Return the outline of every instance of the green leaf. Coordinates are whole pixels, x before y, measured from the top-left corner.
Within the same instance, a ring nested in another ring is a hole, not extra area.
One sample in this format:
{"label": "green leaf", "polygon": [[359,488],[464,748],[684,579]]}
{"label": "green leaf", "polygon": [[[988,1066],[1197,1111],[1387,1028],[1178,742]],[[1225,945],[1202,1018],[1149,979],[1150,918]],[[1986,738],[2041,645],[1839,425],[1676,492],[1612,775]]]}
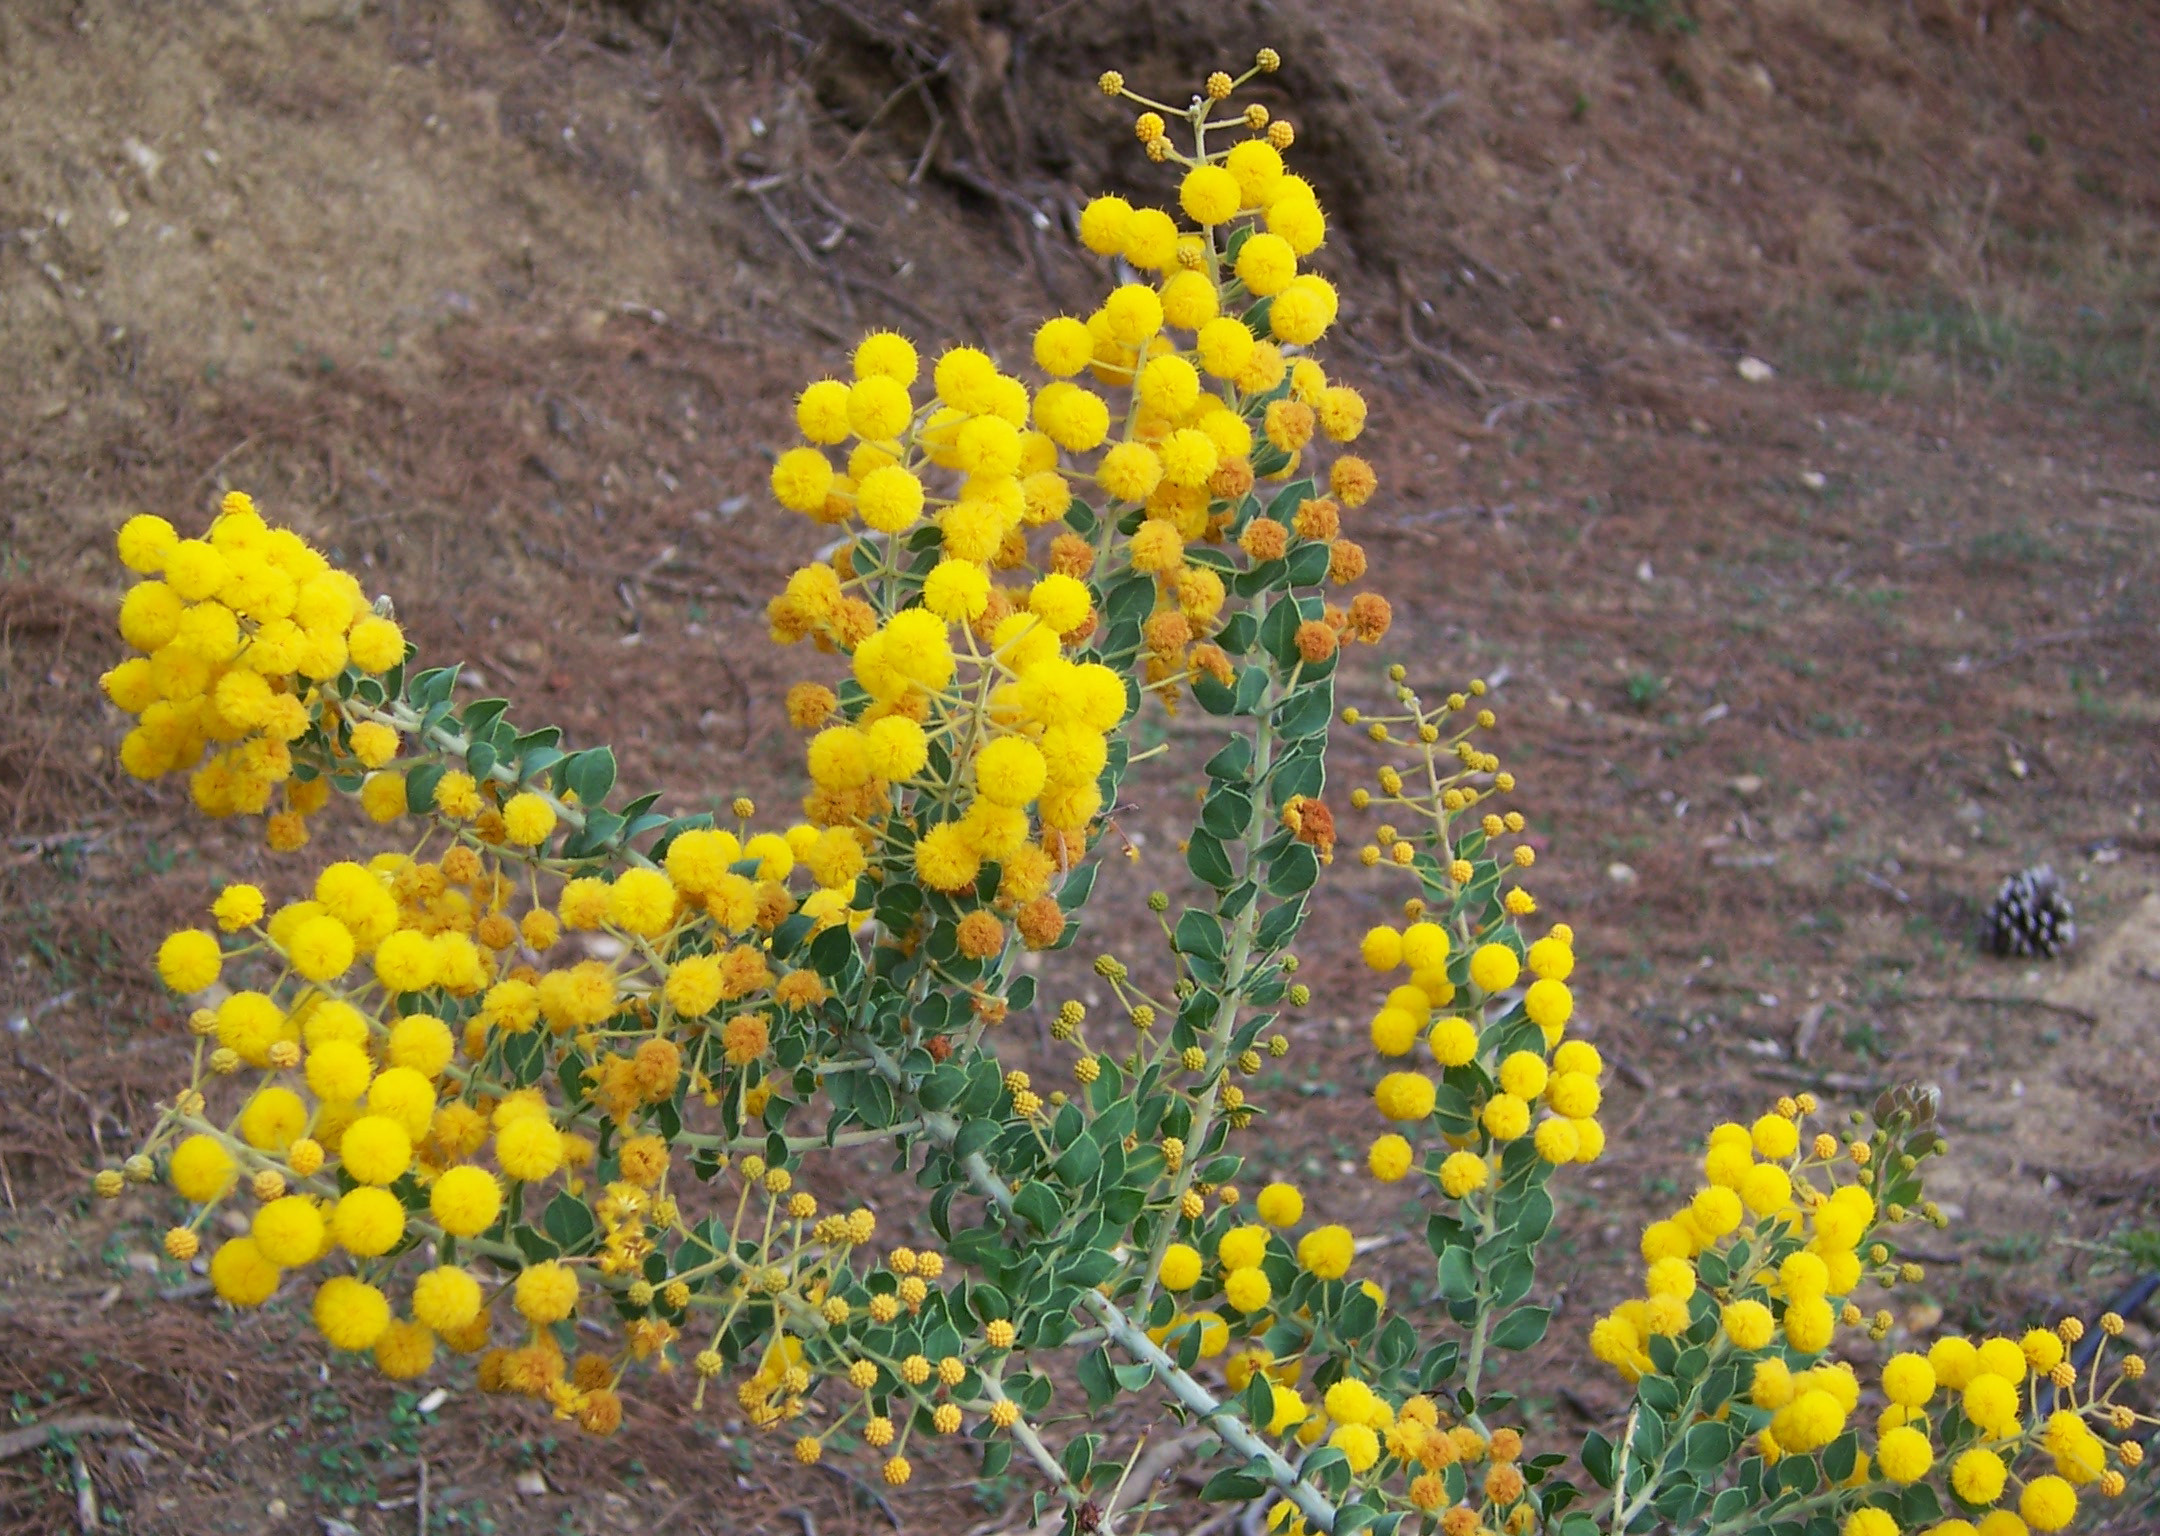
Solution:
{"label": "green leaf", "polygon": [[574,794],[582,805],[595,808],[602,803],[616,781],[616,762],[611,749],[603,746],[589,749],[573,754],[558,765],[555,776],[556,784]]}
{"label": "green leaf", "polygon": [[1107,620],[1112,624],[1126,621],[1137,622],[1144,620],[1153,607],[1156,594],[1155,579],[1144,574],[1132,574],[1110,587],[1104,595],[1104,609]]}
{"label": "green leaf", "polygon": [[595,1230],[594,1217],[585,1203],[564,1192],[557,1192],[542,1216],[542,1227],[560,1249],[567,1252],[575,1252],[590,1240]]}
{"label": "green leaf", "polygon": [[1202,806],[1202,823],[1205,828],[1227,842],[1243,839],[1251,823],[1252,797],[1239,788],[1218,784],[1206,797]]}
{"label": "green leaf", "polygon": [[1582,1446],[1581,1457],[1585,1469],[1599,1486],[1610,1489],[1614,1482],[1616,1449],[1614,1443],[1600,1432],[1593,1430],[1588,1433]]}
{"label": "green leaf", "polygon": [[1221,921],[1212,914],[1195,908],[1187,908],[1179,919],[1173,932],[1178,952],[1189,956],[1200,955],[1218,959],[1224,954],[1225,937]]}
{"label": "green leaf", "polygon": [[1076,1366],[1077,1378],[1087,1396],[1091,1409],[1100,1410],[1114,1400],[1119,1389],[1106,1349],[1098,1348],[1081,1357]]}
{"label": "green leaf", "polygon": [[1492,1329],[1491,1342],[1494,1348],[1519,1351],[1533,1347],[1544,1338],[1551,1315],[1550,1308],[1525,1307],[1508,1314]]}
{"label": "green leaf", "polygon": [[1476,1295],[1476,1280],[1471,1249],[1467,1247],[1450,1247],[1439,1257],[1438,1284],[1440,1295],[1448,1301],[1469,1301]]}
{"label": "green leaf", "polygon": [[1226,889],[1235,882],[1235,875],[1222,841],[1204,829],[1195,829],[1187,846],[1187,866],[1197,879],[1218,890]]}
{"label": "green leaf", "polygon": [[1030,1181],[1015,1196],[1013,1206],[1015,1212],[1040,1232],[1047,1234],[1055,1229],[1063,1218],[1063,1208],[1056,1193],[1046,1184],[1039,1181]]}
{"label": "green leaf", "polygon": [[1062,1182],[1076,1189],[1086,1185],[1102,1167],[1102,1153],[1091,1137],[1083,1135],[1062,1153],[1053,1165],[1053,1171]]}
{"label": "green leaf", "polygon": [[1324,580],[1329,570],[1331,551],[1329,544],[1316,541],[1302,544],[1290,553],[1287,559],[1288,582],[1293,586],[1316,586]]}
{"label": "green leaf", "polygon": [[1211,1477],[1201,1490],[1203,1501],[1219,1503],[1247,1501],[1256,1498],[1270,1486],[1265,1463],[1256,1459],[1244,1468],[1224,1468]]}
{"label": "green leaf", "polygon": [[1689,1429],[1683,1441],[1682,1454],[1686,1469],[1699,1476],[1706,1476],[1724,1467],[1738,1449],[1740,1441],[1739,1433],[1728,1423],[1704,1421]]}
{"label": "green leaf", "polygon": [[1254,754],[1250,740],[1243,735],[1234,736],[1207,761],[1204,770],[1211,779],[1228,782],[1241,782],[1245,780],[1252,766]]}
{"label": "green leaf", "polygon": [[1277,714],[1278,729],[1285,738],[1293,740],[1325,735],[1332,721],[1334,711],[1332,682],[1322,680],[1302,687],[1279,707]]}
{"label": "green leaf", "polygon": [[406,775],[405,786],[408,811],[414,814],[425,814],[433,809],[437,786],[447,770],[444,764],[437,762],[424,762],[411,769]]}
{"label": "green leaf", "polygon": [[1267,887],[1272,896],[1293,898],[1311,889],[1318,879],[1319,864],[1316,852],[1306,843],[1292,842],[1269,864],[1267,872]]}
{"label": "green leaf", "polygon": [[1825,1473],[1834,1482],[1841,1483],[1851,1476],[1856,1468],[1859,1448],[1857,1435],[1851,1431],[1841,1435],[1822,1451],[1821,1458]]}

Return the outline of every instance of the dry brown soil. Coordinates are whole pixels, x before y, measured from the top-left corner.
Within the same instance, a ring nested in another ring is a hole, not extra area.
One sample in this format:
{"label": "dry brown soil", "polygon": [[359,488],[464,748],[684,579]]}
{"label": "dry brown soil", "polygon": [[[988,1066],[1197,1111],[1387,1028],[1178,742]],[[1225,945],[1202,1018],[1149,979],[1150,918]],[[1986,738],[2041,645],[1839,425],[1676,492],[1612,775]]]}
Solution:
{"label": "dry brown soil", "polygon": [[[1576,1365],[1586,1319],[1621,1293],[1634,1228],[1683,1188],[1704,1127],[1806,1085],[1843,1104],[1904,1078],[1940,1083],[1954,1140],[1927,1285],[1902,1296],[1901,1330],[2099,1307],[2126,1277],[2094,1244],[2151,1223],[2160,1163],[2160,408],[2160,19],[2142,4],[1971,0],[1398,0],[1374,6],[936,0],[912,12],[872,1],[14,0],[0,18],[0,1085],[0,1388],[19,1423],[103,1414],[136,1429],[0,1459],[0,1529],[271,1532],[525,1530],[1004,1532],[1027,1526],[1026,1489],[939,1464],[881,1510],[844,1478],[781,1466],[721,1410],[692,1419],[674,1379],[640,1386],[624,1434],[596,1445],[450,1376],[439,1412],[326,1359],[293,1305],[234,1317],[151,1254],[167,1213],[153,1197],[96,1209],[83,1193],[177,1079],[185,1037],[144,964],[160,933],[231,877],[293,883],[242,828],[202,824],[174,787],[126,781],[94,679],[114,659],[112,526],[135,509],[200,520],[226,487],[245,488],[390,594],[427,654],[623,756],[625,782],[663,786],[677,805],[800,793],[779,695],[806,663],[763,642],[762,601],[819,540],[759,494],[794,391],[871,324],[1019,353],[1032,316],[1085,304],[1104,277],[1068,234],[1086,195],[1149,185],[1119,115],[1088,86],[1104,66],[1171,96],[1265,41],[1290,57],[1275,95],[1338,222],[1328,261],[1346,296],[1331,365],[1368,391],[1385,490],[1357,526],[1399,625],[1375,658],[1434,688],[1486,676],[1539,841],[1539,898],[1580,933],[1584,1027],[1614,1061],[1611,1158],[1572,1185],[1541,1283],[1561,1322],[1520,1380],[1533,1435],[1563,1447],[1621,1405],[1619,1385]],[[1368,1135],[1362,1026],[1372,999],[1343,942],[1399,895],[1340,861],[1305,953],[1317,999],[1260,1097],[1270,1118],[1254,1155],[1391,1245],[1372,1256],[1406,1306],[1423,1301],[1413,1219],[1354,1169]],[[1155,717],[1138,729],[1173,746],[1118,827],[1139,852],[1105,881],[1103,933],[1176,869],[1177,818],[1206,727]],[[1975,952],[1976,919],[2004,873],[2045,859],[2065,875],[2086,941],[2067,963],[2005,963]],[[903,1224],[906,1183],[863,1162],[822,1187],[876,1186]],[[1014,1058],[1060,1070],[1023,1025]],[[1377,765],[1347,741],[1338,784]]]}

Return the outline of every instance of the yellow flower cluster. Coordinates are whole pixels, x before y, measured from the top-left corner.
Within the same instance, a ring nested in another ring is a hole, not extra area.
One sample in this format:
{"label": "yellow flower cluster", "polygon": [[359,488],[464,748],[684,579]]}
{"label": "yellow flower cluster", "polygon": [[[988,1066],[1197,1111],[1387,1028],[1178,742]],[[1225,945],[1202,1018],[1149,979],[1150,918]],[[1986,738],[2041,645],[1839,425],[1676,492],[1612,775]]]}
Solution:
{"label": "yellow flower cluster", "polygon": [[[325,803],[330,786],[311,774],[296,780],[293,747],[323,716],[323,686],[347,671],[381,675],[404,661],[406,645],[397,623],[371,610],[358,583],[290,529],[269,527],[244,493],[227,494],[206,537],[184,539],[165,518],[143,513],[127,520],[117,536],[121,564],[144,578],[130,588],[119,609],[119,632],[141,656],[122,662],[100,679],[108,698],[138,720],[120,745],[124,770],[143,780],[192,769],[189,792],[198,808],[213,816],[262,813],[278,785],[286,785],[287,809],[272,834],[290,847],[305,839],[298,819]],[[367,767],[380,767],[397,751],[394,733],[362,724],[349,733],[349,751]]]}
{"label": "yellow flower cluster", "polygon": [[1840,1167],[1857,1176],[1862,1166],[1828,1133],[1808,1138],[1802,1124],[1816,1107],[1812,1097],[1784,1101],[1749,1125],[1726,1123],[1712,1130],[1703,1162],[1704,1184],[1687,1203],[1645,1230],[1640,1250],[1647,1266],[1644,1298],[1625,1303],[1592,1328],[1592,1350],[1632,1381],[1649,1368],[1649,1340],[1685,1336],[1693,1326],[1700,1260],[1708,1254],[1726,1279],[1713,1289],[1722,1302],[1721,1332],[1736,1349],[1760,1351],[1779,1337],[1795,1355],[1816,1356],[1830,1350],[1841,1321],[1850,1325],[1841,1304],[1867,1276],[1895,1281],[1900,1271],[1870,1244],[1883,1217],[1865,1181],[1837,1182]]}

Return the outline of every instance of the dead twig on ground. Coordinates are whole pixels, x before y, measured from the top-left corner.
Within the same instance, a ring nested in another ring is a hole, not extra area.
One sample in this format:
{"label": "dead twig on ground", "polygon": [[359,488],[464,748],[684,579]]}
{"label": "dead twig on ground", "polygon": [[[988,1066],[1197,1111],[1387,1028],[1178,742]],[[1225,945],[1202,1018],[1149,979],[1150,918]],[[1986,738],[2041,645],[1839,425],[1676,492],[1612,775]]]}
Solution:
{"label": "dead twig on ground", "polygon": [[0,1435],[0,1462],[64,1439],[76,1437],[138,1436],[139,1432],[132,1421],[100,1415],[80,1415],[32,1425]]}
{"label": "dead twig on ground", "polygon": [[2030,1008],[2059,1014],[2089,1025],[2097,1025],[2100,1021],[2098,1015],[2084,1009],[2043,999],[1987,994],[1908,993],[1881,999],[1888,1006],[1904,1006],[1934,1004],[1958,1004],[2015,1008]]}

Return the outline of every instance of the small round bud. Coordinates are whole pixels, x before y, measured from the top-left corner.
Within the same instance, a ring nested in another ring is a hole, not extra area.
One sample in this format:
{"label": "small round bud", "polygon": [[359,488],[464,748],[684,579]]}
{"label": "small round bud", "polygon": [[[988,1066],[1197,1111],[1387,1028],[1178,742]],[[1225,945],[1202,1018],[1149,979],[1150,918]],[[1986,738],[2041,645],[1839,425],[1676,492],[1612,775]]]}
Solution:
{"label": "small round bud", "polygon": [[125,1181],[121,1172],[116,1169],[105,1169],[99,1171],[93,1178],[92,1185],[94,1192],[100,1197],[106,1199],[115,1199],[124,1191]]}
{"label": "small round bud", "polygon": [[1169,898],[1167,893],[1158,890],[1150,893],[1147,898],[1147,905],[1150,911],[1159,914],[1166,912],[1169,905]]}
{"label": "small round bud", "polygon": [[751,798],[744,796],[734,798],[731,804],[731,813],[740,819],[747,820],[755,815],[755,803]]}
{"label": "small round bud", "polygon": [[1263,47],[1256,55],[1256,66],[1262,73],[1272,73],[1279,69],[1282,61],[1278,52],[1270,47]]}
{"label": "small round bud", "polygon": [[251,1183],[251,1190],[257,1200],[266,1203],[279,1199],[286,1193],[286,1180],[280,1172],[274,1169],[262,1169],[255,1174]]}
{"label": "small round bud", "polygon": [[166,1232],[163,1242],[164,1250],[170,1259],[184,1264],[193,1259],[199,1251],[200,1241],[197,1233],[190,1228],[175,1226]]}
{"label": "small round bud", "polygon": [[1222,71],[1215,71],[1207,77],[1204,87],[1207,98],[1212,101],[1225,100],[1232,92],[1234,87],[1231,75]]}
{"label": "small round bud", "polygon": [[1100,75],[1097,82],[1098,88],[1104,96],[1114,98],[1121,94],[1125,87],[1125,79],[1119,71],[1109,70]]}

